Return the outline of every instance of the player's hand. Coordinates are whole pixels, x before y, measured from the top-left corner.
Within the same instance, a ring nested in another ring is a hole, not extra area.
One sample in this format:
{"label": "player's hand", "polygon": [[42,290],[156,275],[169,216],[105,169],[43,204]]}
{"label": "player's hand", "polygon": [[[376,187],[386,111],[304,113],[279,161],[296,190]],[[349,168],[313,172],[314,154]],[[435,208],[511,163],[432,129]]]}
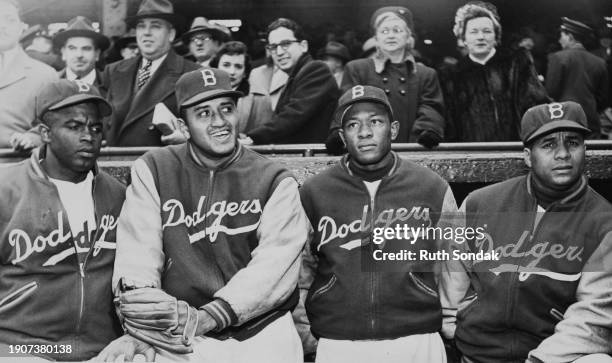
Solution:
{"label": "player's hand", "polygon": [[180,144],[184,143],[188,140],[187,139],[183,133],[177,129],[170,134],[166,135],[162,135],[161,138],[160,138],[163,144],[168,145]]}
{"label": "player's hand", "polygon": [[418,137],[417,142],[427,148],[430,149],[438,145],[442,140],[442,138],[436,133],[430,130],[423,130]]}
{"label": "player's hand", "polygon": [[139,354],[144,355],[146,362],[153,362],[155,358],[156,353],[153,346],[127,334],[121,337],[116,339],[107,345],[92,361],[114,362],[123,355],[123,360],[129,362],[134,361],[134,357]]}
{"label": "player's hand", "polygon": [[40,139],[38,135],[31,133],[26,132],[24,133],[20,133],[16,132],[11,135],[9,139],[9,142],[12,148],[16,151],[25,151],[30,150],[34,148],[40,144]]}
{"label": "player's hand", "polygon": [[238,141],[243,145],[250,145],[254,144],[254,141],[248,136],[246,134],[240,133],[239,136]]}

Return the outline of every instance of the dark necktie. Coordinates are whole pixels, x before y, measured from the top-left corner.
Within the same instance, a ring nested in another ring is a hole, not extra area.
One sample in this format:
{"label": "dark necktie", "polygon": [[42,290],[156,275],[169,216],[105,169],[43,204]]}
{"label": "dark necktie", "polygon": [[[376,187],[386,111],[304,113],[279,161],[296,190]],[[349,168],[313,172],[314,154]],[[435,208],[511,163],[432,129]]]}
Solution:
{"label": "dark necktie", "polygon": [[145,62],[144,66],[140,68],[138,72],[137,83],[138,90],[140,90],[147,82],[150,78],[151,76],[151,72],[150,72],[152,64],[152,60],[145,60]]}

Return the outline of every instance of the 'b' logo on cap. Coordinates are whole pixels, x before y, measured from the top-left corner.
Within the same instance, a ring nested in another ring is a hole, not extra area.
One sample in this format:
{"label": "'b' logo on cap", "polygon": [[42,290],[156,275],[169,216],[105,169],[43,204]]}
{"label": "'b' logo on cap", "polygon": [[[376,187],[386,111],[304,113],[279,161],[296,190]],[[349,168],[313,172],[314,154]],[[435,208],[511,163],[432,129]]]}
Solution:
{"label": "'b' logo on cap", "polygon": [[564,116],[563,105],[559,103],[552,103],[548,105],[548,108],[550,115],[551,120],[556,119],[562,118]]}
{"label": "'b' logo on cap", "polygon": [[215,76],[213,72],[209,69],[206,69],[201,71],[202,77],[204,81],[204,85],[205,87],[217,85],[217,81]]}
{"label": "'b' logo on cap", "polygon": [[73,81],[78,85],[78,87],[79,92],[88,92],[90,91],[90,87],[89,84],[86,83],[81,80],[77,80]]}
{"label": "'b' logo on cap", "polygon": [[364,96],[364,87],[360,85],[357,85],[352,88],[352,99],[353,99]]}

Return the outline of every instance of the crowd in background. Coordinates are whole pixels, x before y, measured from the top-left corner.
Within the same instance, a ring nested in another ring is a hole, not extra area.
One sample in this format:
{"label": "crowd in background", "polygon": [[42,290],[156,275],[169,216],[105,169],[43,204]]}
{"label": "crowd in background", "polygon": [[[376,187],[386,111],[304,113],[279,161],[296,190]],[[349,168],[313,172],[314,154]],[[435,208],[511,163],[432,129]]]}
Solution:
{"label": "crowd in background", "polygon": [[269,27],[261,36],[245,43],[233,40],[230,29],[197,16],[187,31],[178,34],[181,17],[174,13],[170,1],[148,1],[149,10],[168,14],[156,24],[139,25],[128,20],[129,33],[110,39],[95,30],[90,19],[80,16],[69,20],[66,28],[50,36],[40,24],[26,29],[20,19],[0,18],[0,27],[8,30],[0,51],[3,60],[0,64],[0,147],[27,150],[40,144],[34,114],[34,91],[53,78],[79,79],[96,86],[114,107],[115,113],[105,123],[105,139],[108,146],[155,146],[185,142],[177,129],[179,116],[174,98],[174,85],[181,74],[199,67],[216,67],[230,74],[233,88],[244,94],[239,103],[241,142],[248,144],[325,143],[331,153],[343,153],[343,144],[338,135],[337,115],[331,114],[341,92],[357,84],[373,85],[384,90],[391,102],[395,119],[400,122],[400,132],[395,142],[417,142],[430,149],[441,142],[518,141],[520,132],[520,116],[531,106],[551,101],[577,101],[587,112],[592,139],[609,138],[612,127],[609,72],[612,66],[612,31],[600,31],[582,22],[567,18],[561,20],[558,43],[547,45],[548,52],[537,51],[533,45],[544,37],[528,29],[502,38],[501,16],[493,4],[471,1],[457,10],[454,24],[449,24],[457,40],[457,54],[451,54],[436,62],[422,56],[415,46],[416,31],[411,11],[404,7],[385,7],[373,14],[370,20],[371,37],[360,42],[353,30],[314,33],[319,40],[325,33],[324,42],[309,42],[313,34],[306,34],[301,25],[289,19],[281,20],[293,32],[276,43]]}

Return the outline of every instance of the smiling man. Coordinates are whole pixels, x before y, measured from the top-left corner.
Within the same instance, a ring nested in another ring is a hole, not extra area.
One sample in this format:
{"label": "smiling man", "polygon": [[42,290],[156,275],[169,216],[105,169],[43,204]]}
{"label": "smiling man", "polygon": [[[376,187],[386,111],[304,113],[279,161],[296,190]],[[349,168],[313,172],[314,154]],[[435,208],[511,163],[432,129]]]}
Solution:
{"label": "smiling man", "polygon": [[98,87],[102,84],[102,74],[96,70],[96,62],[99,60],[101,52],[103,52],[109,47],[110,43],[107,37],[95,31],[90,20],[82,16],[77,16],[69,21],[66,29],[56,34],[53,40],[55,47],[61,49],[62,59],[66,64],[66,68],[58,73],[60,77],[70,80],[80,80],[89,84]]}
{"label": "smiling man", "polygon": [[117,220],[124,198],[125,187],[111,176],[98,170],[96,166],[102,139],[102,118],[111,114],[111,108],[94,87],[82,82],[60,80],[46,86],[37,94],[36,111],[41,123],[42,147],[34,151],[30,160],[0,168],[0,280],[0,343],[7,345],[31,344],[34,348],[29,353],[50,359],[64,361],[84,361],[98,354],[104,346],[120,335],[122,329],[114,315],[111,281],[115,252],[115,241]]}
{"label": "smiling man", "polygon": [[314,60],[308,53],[308,43],[301,27],[295,21],[280,17],[269,25],[267,31],[267,37],[268,43],[266,47],[277,67],[289,75],[286,85],[280,96],[272,117],[268,120],[255,120],[257,127],[247,132],[248,138],[242,141],[246,143],[267,144],[310,143],[321,143],[325,141],[334,109],[336,105],[340,92],[331,71],[322,61]]}
{"label": "smiling man", "polygon": [[539,105],[529,109],[522,118],[521,137],[525,146],[525,162],[530,170],[528,174],[478,190],[469,195],[462,205],[467,226],[485,226],[486,236],[482,239],[474,239],[458,246],[471,252],[498,251],[501,257],[498,261],[476,261],[465,264],[466,273],[457,272],[455,299],[465,298],[458,311],[455,338],[459,349],[464,355],[463,362],[525,361],[532,362],[572,362],[582,358],[589,362],[606,362],[610,360],[590,360],[594,354],[610,354],[612,350],[612,296],[610,292],[612,279],[612,206],[589,186],[584,172],[585,160],[585,135],[589,134],[586,115],[580,105],[574,102],[564,102]]}
{"label": "smiling man", "polygon": [[[179,132],[163,134],[152,125],[155,106],[161,102],[177,117],[178,109],[174,91],[176,82],[182,74],[198,68],[197,64],[183,59],[172,50],[172,45],[181,22],[179,17],[173,12],[173,4],[167,0],[144,0],[140,6],[136,15],[128,18],[126,22],[136,27],[136,38],[141,56],[120,61],[107,66],[104,73],[105,87],[107,91],[107,100],[114,106],[114,111],[105,128],[105,136],[109,146],[157,146],[185,142]],[[174,123],[170,120],[166,120],[170,124]]]}
{"label": "smiling man", "polygon": [[445,349],[438,332],[441,328],[442,312],[438,291],[448,275],[436,273],[439,261],[380,261],[376,258],[384,252],[398,253],[405,249],[417,254],[421,250],[436,251],[440,246],[435,238],[415,238],[412,244],[386,234],[382,242],[372,238],[379,228],[442,227],[458,208],[448,184],[431,170],[402,159],[391,150],[391,142],[398,136],[399,122],[395,120],[390,103],[384,91],[373,86],[355,85],[340,98],[334,119],[341,127],[340,134],[349,152],[337,164],[306,181],[301,189],[301,199],[315,233],[305,249],[305,256],[300,279],[300,287],[308,319],[296,312],[296,319],[300,325],[309,323],[313,334],[318,340],[316,363],[395,362],[446,362]]}
{"label": "smiling man", "polygon": [[238,142],[236,100],[242,93],[232,90],[228,73],[215,69],[205,68],[184,74],[177,83],[177,103],[184,121],[181,130],[189,141],[185,144],[153,150],[136,161],[132,170],[132,181],[118,227],[120,243],[117,252],[113,285],[119,301],[119,313],[124,319],[124,326],[129,334],[109,346],[98,358],[114,361],[116,355],[130,351],[143,351],[142,341],[152,345],[158,353],[157,362],[183,360],[197,362],[268,362],[283,363],[302,362],[302,347],[289,312],[299,300],[296,287],[300,263],[299,256],[308,234],[308,222],[300,203],[296,181],[286,169],[241,146]]}

